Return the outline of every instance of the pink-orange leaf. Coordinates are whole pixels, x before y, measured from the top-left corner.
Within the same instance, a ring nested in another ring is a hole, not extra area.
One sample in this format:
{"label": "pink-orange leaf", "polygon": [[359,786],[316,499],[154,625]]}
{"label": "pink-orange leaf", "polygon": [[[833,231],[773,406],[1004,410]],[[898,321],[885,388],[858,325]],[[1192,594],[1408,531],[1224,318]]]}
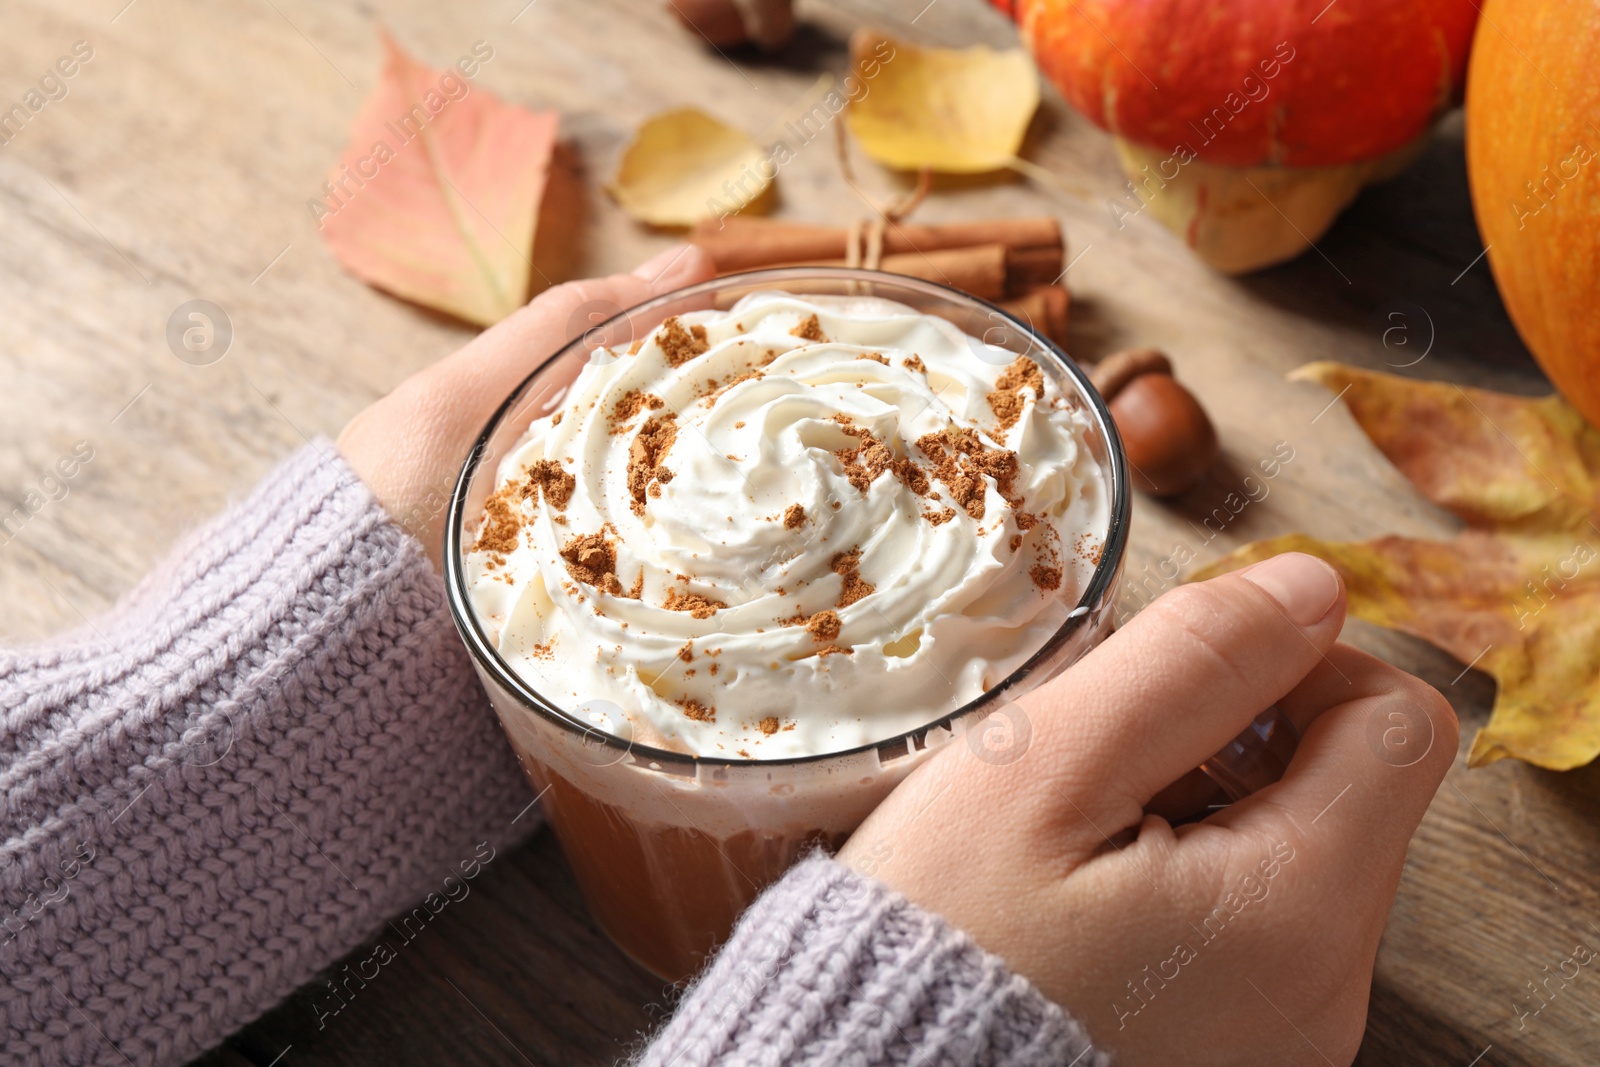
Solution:
{"label": "pink-orange leaf", "polygon": [[461,68],[432,69],[412,59],[385,34],[387,62],[382,76],[351,125],[350,141],[330,177],[323,202],[311,204],[324,239],[345,268],[368,283],[404,298],[486,327],[518,309],[528,296],[535,227],[558,130],[556,112],[532,112],[504,103],[474,85]]}

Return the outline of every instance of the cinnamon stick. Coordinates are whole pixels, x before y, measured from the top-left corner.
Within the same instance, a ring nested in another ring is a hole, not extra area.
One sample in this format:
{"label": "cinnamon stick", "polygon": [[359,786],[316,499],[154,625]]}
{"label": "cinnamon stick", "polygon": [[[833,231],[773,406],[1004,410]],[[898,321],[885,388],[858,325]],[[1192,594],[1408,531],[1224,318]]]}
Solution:
{"label": "cinnamon stick", "polygon": [[[849,227],[814,225],[734,215],[720,222],[702,221],[688,238],[711,254],[720,274],[780,264],[842,260],[848,256],[851,232]],[[930,253],[997,243],[1011,250],[1047,250],[1039,253],[1047,264],[1051,249],[1058,265],[1065,249],[1061,227],[1057,219],[1034,217],[933,224],[888,224],[883,231],[883,254]],[[1032,251],[1025,260],[1034,261]],[[1054,274],[1041,280],[1053,281]]]}
{"label": "cinnamon stick", "polygon": [[1036,285],[1053,284],[1060,280],[1064,263],[1064,250],[1060,244],[1052,246],[1012,248],[1008,255],[1008,292],[1014,295],[1024,292]]}
{"label": "cinnamon stick", "polygon": [[[1008,296],[1007,249],[1001,243],[975,246],[884,255],[878,268],[884,271],[946,284],[986,300],[998,301]],[[766,265],[773,266],[845,266],[847,261],[843,259],[817,259]]]}
{"label": "cinnamon stick", "polygon": [[1065,345],[1070,296],[1063,286],[1056,284],[1047,284],[1035,287],[1021,297],[1000,303],[1000,307],[1059,345]]}

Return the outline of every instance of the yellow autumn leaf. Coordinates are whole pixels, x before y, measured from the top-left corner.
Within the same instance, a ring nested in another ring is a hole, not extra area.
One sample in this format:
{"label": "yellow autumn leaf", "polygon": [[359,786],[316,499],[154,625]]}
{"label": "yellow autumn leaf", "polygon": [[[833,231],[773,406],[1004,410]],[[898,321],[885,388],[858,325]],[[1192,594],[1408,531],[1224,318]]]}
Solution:
{"label": "yellow autumn leaf", "polygon": [[1345,577],[1351,615],[1423,638],[1495,678],[1499,687],[1491,718],[1474,740],[1467,762],[1475,768],[1509,757],[1558,771],[1581,766],[1600,756],[1600,434],[1559,396],[1527,398],[1441,382],[1418,381],[1333,363],[1312,363],[1290,376],[1336,390],[1364,432],[1422,494],[1462,519],[1463,530],[1447,542],[1388,536],[1357,543],[1332,543],[1298,533],[1244,546],[1192,575],[1199,580],[1287,551],[1307,552],[1327,560]]}
{"label": "yellow autumn leaf", "polygon": [[867,92],[850,103],[847,116],[850,130],[868,155],[889,167],[914,170],[925,168],[944,173],[980,173],[1014,166],[1027,128],[1040,102],[1038,76],[1032,60],[1022,49],[999,51],[982,45],[964,49],[920,48],[889,37],[877,28],[859,29],[851,38],[852,66],[858,70],[876,67],[877,75],[865,84]]}
{"label": "yellow autumn leaf", "polygon": [[681,108],[657,114],[644,122],[625,151],[619,169],[607,189],[633,218],[660,227],[686,227],[703,220],[750,209],[760,211],[767,205],[775,171],[774,162],[754,139],[696,108]]}

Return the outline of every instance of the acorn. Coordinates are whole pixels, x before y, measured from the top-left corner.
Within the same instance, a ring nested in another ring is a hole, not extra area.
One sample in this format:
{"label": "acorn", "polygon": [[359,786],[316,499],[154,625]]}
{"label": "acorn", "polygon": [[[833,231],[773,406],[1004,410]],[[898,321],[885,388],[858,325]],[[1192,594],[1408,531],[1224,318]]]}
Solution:
{"label": "acorn", "polygon": [[669,5],[686,27],[697,33],[713,46],[720,48],[753,44],[765,51],[775,51],[787,43],[794,30],[792,0],[669,0]]}
{"label": "acorn", "polygon": [[1091,370],[1090,379],[1106,401],[1123,442],[1133,485],[1157,498],[1179,495],[1199,484],[1216,463],[1220,450],[1214,426],[1196,398],[1173,377],[1171,362],[1165,354],[1152,348],[1122,350],[1105,358]]}

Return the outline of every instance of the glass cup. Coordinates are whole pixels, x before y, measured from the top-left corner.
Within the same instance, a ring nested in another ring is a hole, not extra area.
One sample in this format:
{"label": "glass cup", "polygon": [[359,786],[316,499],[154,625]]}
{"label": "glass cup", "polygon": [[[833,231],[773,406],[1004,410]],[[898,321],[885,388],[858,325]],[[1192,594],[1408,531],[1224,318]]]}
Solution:
{"label": "glass cup", "polygon": [[[648,970],[674,983],[693,975],[760,891],[816,843],[836,848],[910,770],[959,737],[980,757],[1002,763],[1020,757],[1028,742],[1027,720],[1011,702],[1077,660],[1109,633],[1127,536],[1130,506],[1122,445],[1106,406],[1081,369],[1029,324],[953,288],[904,276],[841,268],[785,268],[728,276],[671,293],[597,322],[531,373],[496,413],[466,461],[450,504],[444,553],[448,603],[497,714],[597,921],[623,950]],[[1067,620],[1025,663],[988,691],[959,709],[931,711],[926,726],[847,751],[775,760],[698,757],[619,739],[586,724],[583,707],[560,707],[504,662],[473,612],[462,557],[497,478],[498,459],[511,451],[532,421],[559,409],[571,382],[590,359],[607,359],[603,350],[644,336],[672,315],[703,309],[727,309],[748,293],[770,289],[823,298],[878,297],[946,319],[974,338],[973,357],[1003,365],[1024,354],[1037,362],[1069,402],[1087,413],[1110,516],[1101,557]]]}

